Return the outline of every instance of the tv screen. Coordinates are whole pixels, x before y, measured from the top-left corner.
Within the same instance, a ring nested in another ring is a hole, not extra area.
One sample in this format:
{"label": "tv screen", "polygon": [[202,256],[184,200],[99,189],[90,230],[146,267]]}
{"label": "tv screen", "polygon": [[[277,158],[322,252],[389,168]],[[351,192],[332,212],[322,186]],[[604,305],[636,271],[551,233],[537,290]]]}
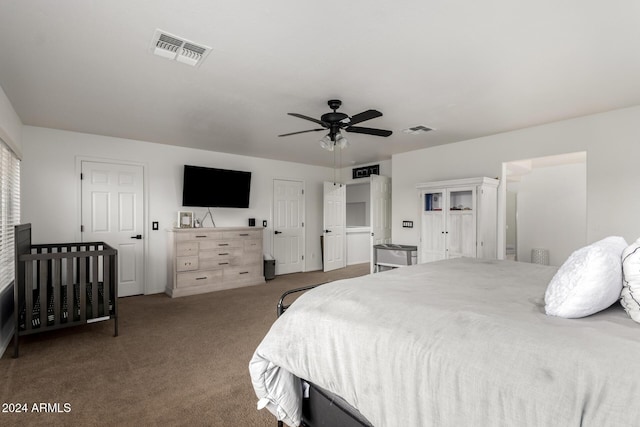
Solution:
{"label": "tv screen", "polygon": [[214,207],[237,208],[249,208],[249,203],[251,176],[251,172],[211,168],[187,165],[184,168],[183,193],[183,201],[182,205],[186,207]]}

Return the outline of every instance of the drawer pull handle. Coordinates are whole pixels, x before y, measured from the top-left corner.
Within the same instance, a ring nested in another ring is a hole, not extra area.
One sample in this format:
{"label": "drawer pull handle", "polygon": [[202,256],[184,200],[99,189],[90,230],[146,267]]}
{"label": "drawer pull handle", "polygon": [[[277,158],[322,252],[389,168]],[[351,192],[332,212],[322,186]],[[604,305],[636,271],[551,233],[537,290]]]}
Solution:
{"label": "drawer pull handle", "polygon": [[245,234],[239,234],[239,235],[244,237],[245,236],[249,236],[249,234],[247,233],[243,233]]}
{"label": "drawer pull handle", "polygon": [[197,277],[196,280],[203,280],[207,279],[207,276],[203,276],[205,277]]}
{"label": "drawer pull handle", "polygon": [[243,271],[245,272],[239,272],[239,274],[246,274],[250,273],[247,271]]}
{"label": "drawer pull handle", "polygon": [[229,244],[227,243],[222,243],[218,244],[218,246],[229,246]]}
{"label": "drawer pull handle", "polygon": [[227,262],[223,262],[219,263],[219,265],[229,265],[229,263]]}
{"label": "drawer pull handle", "polygon": [[220,257],[221,256],[229,255],[229,253],[219,253]]}
{"label": "drawer pull handle", "polygon": [[199,238],[205,238],[208,236],[204,235],[197,235],[194,237]]}

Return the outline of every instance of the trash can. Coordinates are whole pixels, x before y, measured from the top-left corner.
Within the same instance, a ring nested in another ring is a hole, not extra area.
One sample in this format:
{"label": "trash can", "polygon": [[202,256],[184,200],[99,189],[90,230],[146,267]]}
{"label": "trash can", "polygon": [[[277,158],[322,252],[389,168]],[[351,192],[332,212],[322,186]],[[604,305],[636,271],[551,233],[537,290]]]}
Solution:
{"label": "trash can", "polygon": [[270,255],[265,254],[264,257],[264,274],[265,280],[271,280],[275,278],[275,259]]}

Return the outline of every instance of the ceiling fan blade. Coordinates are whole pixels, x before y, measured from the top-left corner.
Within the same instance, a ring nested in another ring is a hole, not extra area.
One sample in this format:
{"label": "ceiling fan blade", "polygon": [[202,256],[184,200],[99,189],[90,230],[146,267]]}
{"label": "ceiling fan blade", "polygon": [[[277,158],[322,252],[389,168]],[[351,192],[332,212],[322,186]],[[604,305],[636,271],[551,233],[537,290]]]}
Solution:
{"label": "ceiling fan blade", "polygon": [[379,117],[383,115],[382,113],[376,110],[368,110],[361,113],[355,115],[350,118],[349,125],[357,124],[362,122],[368,120]]}
{"label": "ceiling fan blade", "polygon": [[287,136],[304,133],[311,132],[321,131],[326,130],[325,128],[321,128],[319,129],[314,129],[302,131],[295,132],[279,135],[277,136],[282,137]]}
{"label": "ceiling fan blade", "polygon": [[365,134],[386,137],[390,136],[393,132],[389,130],[378,129],[362,127],[353,126],[349,126],[344,129],[345,131],[349,132]]}
{"label": "ceiling fan blade", "polygon": [[320,120],[310,117],[301,114],[295,113],[288,113],[288,115],[311,121],[321,125],[326,128],[329,126],[324,122]]}

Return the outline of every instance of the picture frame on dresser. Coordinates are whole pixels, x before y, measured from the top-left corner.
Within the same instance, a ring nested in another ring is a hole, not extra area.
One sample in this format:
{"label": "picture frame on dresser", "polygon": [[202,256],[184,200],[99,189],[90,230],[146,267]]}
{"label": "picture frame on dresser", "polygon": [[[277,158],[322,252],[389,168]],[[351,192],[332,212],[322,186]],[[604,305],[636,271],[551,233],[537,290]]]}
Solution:
{"label": "picture frame on dresser", "polygon": [[193,212],[189,211],[179,211],[178,214],[178,228],[192,228],[193,226]]}

